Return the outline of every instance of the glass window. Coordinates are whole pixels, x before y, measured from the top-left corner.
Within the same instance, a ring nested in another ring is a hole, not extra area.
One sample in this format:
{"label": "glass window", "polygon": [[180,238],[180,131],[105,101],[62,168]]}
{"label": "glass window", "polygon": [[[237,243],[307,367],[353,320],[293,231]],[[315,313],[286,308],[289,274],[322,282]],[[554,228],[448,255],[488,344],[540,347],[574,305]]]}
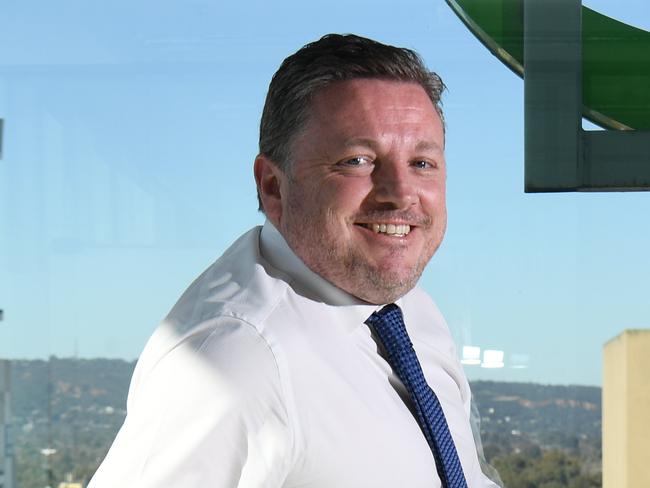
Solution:
{"label": "glass window", "polygon": [[[650,201],[645,193],[605,194],[523,194],[523,83],[474,38],[445,3],[407,0],[398,8],[388,0],[285,2],[128,2],[117,0],[103,5],[74,2],[6,2],[0,9],[0,119],[4,120],[0,166],[0,354],[7,381],[0,383],[5,409],[0,419],[5,441],[0,451],[5,487],[36,488],[65,482],[86,484],[106,452],[124,418],[130,374],[146,340],[189,283],[247,229],[262,223],[252,173],[261,111],[270,78],[284,57],[327,32],[353,32],[417,50],[449,87],[444,97],[449,221],[446,239],[423,275],[420,285],[435,299],[450,325],[480,412],[485,456],[514,487],[520,475],[543,476],[548,467],[565,466],[569,478],[585,477],[585,486],[601,486],[601,354],[603,344],[627,327],[649,327],[647,291]],[[640,27],[650,29],[648,10],[641,0],[616,3],[592,0],[588,5]]]}

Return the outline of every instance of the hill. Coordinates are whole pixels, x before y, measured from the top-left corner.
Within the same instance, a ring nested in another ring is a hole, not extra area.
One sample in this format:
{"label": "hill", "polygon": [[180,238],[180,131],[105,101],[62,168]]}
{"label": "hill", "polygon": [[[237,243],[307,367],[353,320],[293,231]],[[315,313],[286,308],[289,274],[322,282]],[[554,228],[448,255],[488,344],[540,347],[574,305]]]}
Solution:
{"label": "hill", "polygon": [[[12,360],[12,386],[13,436],[17,467],[17,476],[20,488],[55,486],[68,475],[77,480],[87,481],[103,458],[126,414],[125,405],[129,382],[136,362],[106,359],[65,359],[53,357],[48,360]],[[486,460],[497,466],[508,486],[538,486],[517,479],[530,471],[533,477],[547,469],[559,472],[558,466],[564,466],[574,474],[559,476],[568,480],[552,486],[600,487],[601,431],[601,392],[599,387],[543,385],[539,384],[477,381],[472,384],[475,401],[481,414],[481,429]],[[578,479],[581,484],[569,484]]]}

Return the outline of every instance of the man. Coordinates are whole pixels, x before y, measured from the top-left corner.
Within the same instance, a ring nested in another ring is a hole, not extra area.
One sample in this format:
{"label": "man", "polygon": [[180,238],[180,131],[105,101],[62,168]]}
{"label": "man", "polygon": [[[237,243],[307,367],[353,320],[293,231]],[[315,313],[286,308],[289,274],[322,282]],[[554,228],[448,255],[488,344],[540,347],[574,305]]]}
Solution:
{"label": "man", "polygon": [[444,86],[438,76],[427,71],[416,53],[355,36],[328,35],[286,59],[271,82],[261,122],[260,151],[253,168],[261,207],[267,218],[266,224],[245,234],[191,285],[148,343],[138,363],[129,391],[127,419],[90,487],[245,487],[360,488],[494,486],[481,472],[470,424],[470,391],[444,320],[431,300],[415,284],[440,243],[446,227],[444,129],[439,101]]}

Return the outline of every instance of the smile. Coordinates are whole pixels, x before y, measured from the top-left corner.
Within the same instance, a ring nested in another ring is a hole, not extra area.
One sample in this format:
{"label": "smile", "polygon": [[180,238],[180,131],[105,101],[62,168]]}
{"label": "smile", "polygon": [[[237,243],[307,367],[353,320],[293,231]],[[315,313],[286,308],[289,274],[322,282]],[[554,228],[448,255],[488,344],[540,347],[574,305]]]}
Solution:
{"label": "smile", "polygon": [[371,230],[376,233],[383,233],[394,236],[399,237],[403,237],[409,234],[411,226],[407,224],[395,224],[373,223],[366,224],[361,224],[365,227]]}

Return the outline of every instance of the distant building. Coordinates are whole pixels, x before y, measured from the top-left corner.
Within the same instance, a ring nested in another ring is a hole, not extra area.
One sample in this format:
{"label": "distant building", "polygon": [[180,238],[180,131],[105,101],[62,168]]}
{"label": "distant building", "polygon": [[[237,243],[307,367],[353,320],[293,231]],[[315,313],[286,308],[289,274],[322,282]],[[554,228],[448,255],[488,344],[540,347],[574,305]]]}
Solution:
{"label": "distant building", "polygon": [[650,438],[650,330],[626,330],[604,345],[603,372],[603,488],[650,488],[650,466],[647,443]]}
{"label": "distant building", "polygon": [[11,413],[10,408],[11,400],[10,367],[10,362],[6,360],[0,360],[0,488],[16,488],[14,467],[13,446],[11,431]]}
{"label": "distant building", "polygon": [[83,484],[82,483],[73,481],[73,477],[72,473],[67,473],[65,477],[65,481],[60,483],[59,482],[58,488],[83,488]]}

